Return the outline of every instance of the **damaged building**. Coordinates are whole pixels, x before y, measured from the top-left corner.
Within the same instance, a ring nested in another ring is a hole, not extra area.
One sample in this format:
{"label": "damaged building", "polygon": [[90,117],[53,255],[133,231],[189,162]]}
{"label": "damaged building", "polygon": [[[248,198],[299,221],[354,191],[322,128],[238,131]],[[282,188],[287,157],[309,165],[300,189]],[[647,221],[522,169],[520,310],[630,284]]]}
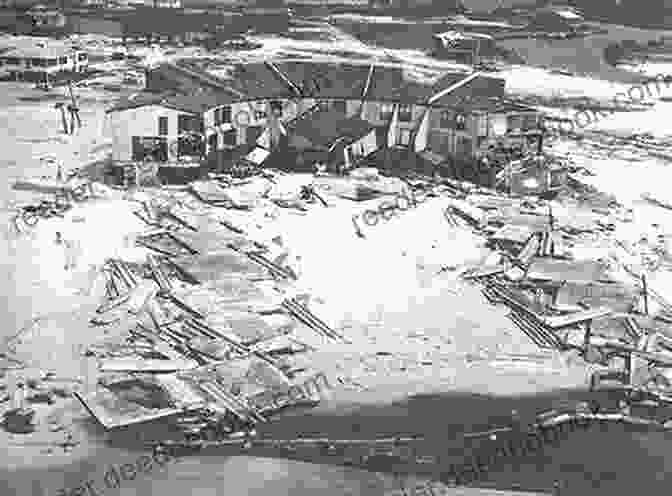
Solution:
{"label": "damaged building", "polygon": [[430,84],[409,79],[401,68],[393,67],[302,62],[262,63],[240,65],[216,76],[189,62],[162,64],[148,71],[146,91],[120,103],[108,111],[111,127],[113,161],[117,164],[141,161],[154,161],[166,167],[172,163],[201,161],[221,169],[230,156],[242,157],[258,148],[268,151],[267,164],[286,162],[288,152],[300,163],[286,167],[307,167],[326,162],[336,169],[342,165],[352,168],[380,149],[397,148],[434,154],[447,166],[436,169],[441,174],[459,174],[485,158],[490,167],[501,168],[507,160],[538,154],[541,148],[541,114],[536,110],[505,99],[504,80],[480,74],[447,73]]}

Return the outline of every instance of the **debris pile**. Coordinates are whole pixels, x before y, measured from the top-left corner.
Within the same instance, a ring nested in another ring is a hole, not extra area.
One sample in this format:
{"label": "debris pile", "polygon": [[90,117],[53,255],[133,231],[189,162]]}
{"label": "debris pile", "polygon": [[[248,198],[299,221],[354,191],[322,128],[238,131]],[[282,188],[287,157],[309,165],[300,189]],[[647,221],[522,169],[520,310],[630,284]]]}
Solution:
{"label": "debris pile", "polygon": [[609,237],[613,230],[613,223],[603,221],[606,214],[612,218],[617,207],[610,202],[602,209],[594,207],[596,198],[584,199],[593,205],[592,214],[583,218],[570,209],[560,216],[554,216],[551,202],[472,193],[452,201],[446,213],[447,220],[455,224],[457,218],[462,219],[476,231],[486,237],[493,252],[483,264],[463,270],[461,277],[481,284],[484,297],[493,305],[503,305],[509,308],[509,320],[539,348],[575,352],[595,368],[591,384],[593,388],[614,387],[623,390],[651,393],[661,399],[671,392],[672,384],[666,372],[672,360],[672,335],[668,328],[668,316],[672,308],[660,293],[647,286],[646,276],[638,274],[617,259],[576,257],[584,246],[594,249],[598,235],[612,248],[624,244]]}
{"label": "debris pile", "polygon": [[[309,309],[309,297],[291,288],[297,274],[285,263],[286,255],[279,245],[269,246],[247,238],[244,230],[220,215],[222,206],[236,210],[244,202],[257,203],[267,190],[236,196],[236,186],[224,188],[218,180],[192,184],[190,191],[170,192],[170,199],[161,198],[167,191],[153,191],[151,200],[140,199],[141,208],[135,213],[149,228],[135,238],[135,243],[148,251],[144,263],[108,259],[103,269],[107,277],[106,295],[90,325],[108,326],[114,336],[88,349],[87,354],[96,357],[101,376],[95,391],[74,394],[93,416],[108,429],[164,418],[174,419],[184,437],[179,442],[220,441],[236,432],[248,431],[283,408],[316,405],[331,386],[325,375],[314,370],[301,355],[310,349],[298,336],[312,333],[326,341],[344,342],[345,338]],[[228,202],[219,202],[214,198],[228,198]]]}

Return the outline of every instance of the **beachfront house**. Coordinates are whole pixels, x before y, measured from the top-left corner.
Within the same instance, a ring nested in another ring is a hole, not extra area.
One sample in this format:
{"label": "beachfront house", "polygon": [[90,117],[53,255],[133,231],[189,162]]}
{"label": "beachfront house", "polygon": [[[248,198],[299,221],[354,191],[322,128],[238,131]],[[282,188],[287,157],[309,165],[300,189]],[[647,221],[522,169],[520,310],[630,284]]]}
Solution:
{"label": "beachfront house", "polygon": [[[521,155],[537,153],[541,144],[540,114],[534,109],[504,99],[504,80],[479,73],[448,73],[432,81],[414,79],[397,67],[301,62],[253,63],[218,71],[216,76],[190,61],[160,65],[147,71],[147,90],[133,99],[120,103],[108,111],[112,125],[113,160],[117,162],[147,160],[174,163],[250,152],[259,147],[270,152],[269,163],[278,155],[290,167],[303,168],[319,162],[337,168],[352,167],[381,148],[403,148],[444,158],[440,162],[466,165],[489,156],[494,164],[507,160],[506,151],[516,150]],[[197,148],[184,142],[186,130],[190,132],[192,141],[200,137]]]}
{"label": "beachfront house", "polygon": [[86,52],[67,42],[48,38],[32,37],[15,37],[8,39],[2,43],[4,50],[0,58],[0,65],[4,73],[16,79],[36,81],[42,81],[49,77],[54,77],[62,73],[81,72],[87,69],[89,60]]}

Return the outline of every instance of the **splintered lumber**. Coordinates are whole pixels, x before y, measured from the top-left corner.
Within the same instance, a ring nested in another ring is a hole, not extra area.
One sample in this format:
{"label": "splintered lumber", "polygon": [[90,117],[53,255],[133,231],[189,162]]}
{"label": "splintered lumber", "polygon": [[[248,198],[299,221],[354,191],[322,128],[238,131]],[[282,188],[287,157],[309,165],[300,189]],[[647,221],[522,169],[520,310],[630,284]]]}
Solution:
{"label": "splintered lumber", "polygon": [[334,331],[325,323],[311,312],[304,306],[293,299],[288,299],[283,302],[283,307],[285,308],[300,321],[319,333],[331,339],[340,339],[344,340],[344,337],[338,334]]}
{"label": "splintered lumber", "polygon": [[194,248],[186,242],[174,234],[170,233],[167,233],[167,236],[184,249],[193,255],[199,254],[199,251]]}
{"label": "splintered lumber", "polygon": [[524,334],[528,336],[533,343],[540,348],[547,348],[548,344],[538,336],[534,329],[521,319],[519,314],[512,312],[507,315],[507,316]]}
{"label": "splintered lumber", "polygon": [[201,327],[194,323],[190,320],[183,321],[183,329],[189,329],[194,331],[203,336],[207,337],[211,339],[222,339],[219,333],[215,333]]}
{"label": "splintered lumber", "polygon": [[253,351],[252,349],[221,333],[220,333],[209,326],[202,320],[190,319],[188,324],[204,330],[216,336],[216,339],[220,339],[226,342],[240,353],[247,355],[253,355],[263,360],[276,369],[279,363],[265,353],[257,351]]}
{"label": "splintered lumber", "polygon": [[198,232],[197,228],[173,213],[171,212],[162,212],[161,217],[167,218],[188,229],[194,232]]}
{"label": "splintered lumber", "polygon": [[291,273],[286,269],[281,267],[273,262],[272,262],[262,255],[255,253],[251,252],[246,254],[250,260],[257,263],[265,268],[274,275],[279,276],[283,278],[290,279],[296,279],[295,275]]}
{"label": "splintered lumber", "polygon": [[246,421],[250,420],[250,416],[245,413],[241,411],[240,406],[231,401],[228,397],[222,394],[210,384],[205,382],[199,384],[198,387],[211,396],[218,402],[222,404],[224,407],[241,420]]}
{"label": "splintered lumber", "polygon": [[193,285],[200,285],[201,281],[195,276],[185,269],[180,265],[172,260],[166,258],[165,262],[167,262],[169,266],[173,268],[178,275],[183,281]]}
{"label": "splintered lumber", "polygon": [[166,297],[182,310],[199,319],[204,319],[205,316],[172,294],[167,294]]}
{"label": "splintered lumber", "polygon": [[126,293],[121,295],[109,301],[104,303],[98,307],[96,311],[99,315],[107,312],[127,302],[131,296],[131,292]]}
{"label": "splintered lumber", "polygon": [[518,316],[520,320],[528,325],[542,341],[546,343],[549,347],[560,348],[563,346],[559,338],[550,330],[530,316],[523,313],[518,312]]}
{"label": "splintered lumber", "polygon": [[490,266],[475,267],[468,269],[462,272],[461,277],[466,280],[475,279],[491,276],[495,275],[500,274],[506,271],[506,267],[501,264]]}
{"label": "splintered lumber", "polygon": [[127,274],[123,272],[119,264],[114,260],[111,259],[107,260],[107,264],[110,268],[112,275],[125,285],[127,290],[131,290],[134,286],[131,279],[129,278]]}
{"label": "splintered lumber", "polygon": [[626,329],[631,336],[637,341],[643,334],[643,333],[637,322],[631,317],[626,317],[624,321],[626,325]]}
{"label": "splintered lumber", "polygon": [[156,259],[152,254],[148,254],[147,259],[149,267],[155,280],[159,286],[161,292],[166,294],[172,292],[172,286],[166,275],[162,269],[160,265]]}
{"label": "splintered lumber", "polygon": [[611,309],[607,307],[598,307],[566,315],[554,316],[544,316],[541,321],[547,326],[556,329],[569,326],[607,316],[613,313]]}
{"label": "splintered lumber", "polygon": [[539,234],[533,234],[529,239],[523,248],[520,252],[517,257],[519,262],[525,265],[529,264],[532,259],[537,253],[540,247]]}
{"label": "splintered lumber", "polygon": [[143,222],[149,226],[155,226],[158,224],[157,223],[151,220],[145,215],[138,211],[133,211],[133,215],[137,217]]}
{"label": "splintered lumber", "polygon": [[238,234],[245,234],[244,230],[234,225],[229,221],[221,218],[220,222],[223,226],[227,227],[230,230]]}
{"label": "splintered lumber", "polygon": [[180,255],[178,254],[164,249],[156,246],[149,241],[142,239],[136,239],[136,244],[145,248],[156,251],[156,252],[168,257],[176,257]]}

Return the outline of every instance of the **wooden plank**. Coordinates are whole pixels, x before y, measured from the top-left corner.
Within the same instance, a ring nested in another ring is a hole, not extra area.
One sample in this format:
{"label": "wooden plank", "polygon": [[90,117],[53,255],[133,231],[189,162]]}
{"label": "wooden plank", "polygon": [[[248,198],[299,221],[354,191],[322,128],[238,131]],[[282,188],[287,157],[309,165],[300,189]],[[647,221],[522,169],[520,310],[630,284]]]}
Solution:
{"label": "wooden plank", "polygon": [[189,230],[193,231],[194,232],[198,232],[197,228],[178,216],[171,212],[163,212],[162,216],[174,221],[175,222]]}
{"label": "wooden plank", "polygon": [[195,255],[199,253],[199,251],[192,247],[186,242],[174,234],[172,233],[167,233],[167,236],[170,238],[183,248],[193,255]]}
{"label": "wooden plank", "polygon": [[190,284],[195,285],[200,285],[201,281],[195,276],[185,269],[180,265],[172,260],[166,259],[165,261],[176,271],[181,279]]}
{"label": "wooden plank", "polygon": [[159,286],[162,293],[170,293],[172,290],[172,286],[165,274],[161,269],[156,259],[152,254],[147,254],[147,260],[148,264],[154,278]]}
{"label": "wooden plank", "polygon": [[477,267],[462,272],[461,277],[466,280],[474,279],[500,274],[506,271],[505,265],[499,264],[498,265]]}
{"label": "wooden plank", "polygon": [[576,312],[568,315],[556,316],[545,316],[540,319],[546,325],[552,328],[557,329],[607,316],[613,313],[611,309],[607,307],[600,307],[596,308],[590,309],[584,311]]}
{"label": "wooden plank", "polygon": [[155,246],[150,242],[145,241],[141,239],[136,239],[136,244],[145,248],[156,251],[156,252],[168,257],[178,257],[179,254],[171,252],[161,248]]}

